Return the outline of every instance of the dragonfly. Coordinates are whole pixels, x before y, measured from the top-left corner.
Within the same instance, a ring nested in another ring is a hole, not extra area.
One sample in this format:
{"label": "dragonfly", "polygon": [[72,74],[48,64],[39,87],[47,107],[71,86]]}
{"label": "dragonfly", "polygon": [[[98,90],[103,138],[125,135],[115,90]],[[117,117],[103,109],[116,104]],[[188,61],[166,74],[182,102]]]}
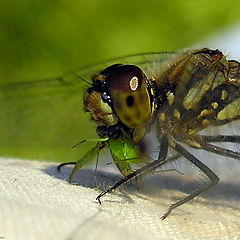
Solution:
{"label": "dragonfly", "polygon": [[[7,130],[1,130],[0,144],[6,146],[10,143],[17,149],[16,155],[40,156],[35,149],[45,145],[52,153],[53,140],[57,139],[61,146],[66,144],[65,139],[72,127],[74,136],[70,138],[71,142],[79,136],[79,104],[82,100],[80,92],[84,87],[83,107],[90,114],[95,126],[98,138],[80,142],[95,141],[96,145],[81,157],[79,161],[60,164],[59,169],[67,164],[76,164],[70,176],[70,182],[79,170],[105,148],[110,149],[113,160],[123,177],[115,184],[99,194],[96,199],[101,204],[102,197],[116,189],[123,184],[153,171],[171,161],[182,157],[198,168],[205,174],[209,181],[170,206],[167,211],[160,219],[164,220],[175,209],[214,187],[219,182],[219,177],[198,158],[184,147],[184,144],[191,148],[202,150],[235,159],[240,160],[240,152],[215,145],[215,143],[240,143],[240,135],[231,135],[222,134],[210,135],[202,134],[202,130],[212,127],[217,129],[228,124],[235,123],[237,134],[239,130],[240,108],[240,63],[234,60],[227,60],[226,56],[218,50],[205,49],[191,50],[181,53],[150,53],[134,55],[105,62],[85,68],[60,78],[4,86],[0,87],[0,99],[3,106],[3,114],[0,120],[1,126],[7,123]],[[159,153],[156,160],[147,155],[142,143],[146,134],[151,131],[154,125],[159,145]],[[169,157],[169,150],[173,150],[178,154],[173,158]],[[0,151],[5,155],[9,155],[9,149],[5,147]],[[17,147],[24,145],[28,146],[26,153]],[[132,163],[141,166],[136,169],[132,169]],[[67,103],[68,107],[61,108],[61,103]],[[36,129],[43,129],[39,133]],[[12,127],[18,125],[17,129]],[[9,141],[5,140],[7,135]]]}

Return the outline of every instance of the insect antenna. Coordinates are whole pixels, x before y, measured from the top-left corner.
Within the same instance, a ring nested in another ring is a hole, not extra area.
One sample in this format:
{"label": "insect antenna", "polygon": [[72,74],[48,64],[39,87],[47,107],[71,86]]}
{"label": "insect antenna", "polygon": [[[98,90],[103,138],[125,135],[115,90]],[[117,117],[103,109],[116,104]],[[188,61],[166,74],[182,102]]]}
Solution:
{"label": "insect antenna", "polygon": [[76,148],[77,147],[83,143],[84,143],[88,140],[83,140],[78,143],[72,146],[72,148]]}
{"label": "insect antenna", "polygon": [[89,82],[80,76],[76,74],[75,75],[75,76],[84,82],[92,86],[93,86],[93,84]]}

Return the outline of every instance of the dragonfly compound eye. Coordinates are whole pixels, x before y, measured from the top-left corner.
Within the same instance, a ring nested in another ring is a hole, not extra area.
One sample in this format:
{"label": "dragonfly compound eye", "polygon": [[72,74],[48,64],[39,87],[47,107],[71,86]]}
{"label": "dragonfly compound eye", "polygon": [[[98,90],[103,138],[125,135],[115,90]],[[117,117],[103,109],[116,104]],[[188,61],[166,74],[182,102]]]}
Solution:
{"label": "dragonfly compound eye", "polygon": [[151,115],[152,111],[151,103],[149,93],[146,84],[147,79],[142,71],[139,67],[132,65],[122,65],[116,69],[108,80],[108,86],[109,92],[111,96],[113,107],[118,117],[123,124],[132,129],[138,128],[146,123],[149,119]]}
{"label": "dragonfly compound eye", "polygon": [[97,122],[98,126],[112,126],[117,124],[118,123],[118,119],[116,115],[113,113],[112,109],[107,102],[107,94],[104,102],[103,99],[103,98],[101,93],[93,90],[94,91],[88,91],[85,93],[84,100],[84,104],[87,111],[91,112],[93,119]]}

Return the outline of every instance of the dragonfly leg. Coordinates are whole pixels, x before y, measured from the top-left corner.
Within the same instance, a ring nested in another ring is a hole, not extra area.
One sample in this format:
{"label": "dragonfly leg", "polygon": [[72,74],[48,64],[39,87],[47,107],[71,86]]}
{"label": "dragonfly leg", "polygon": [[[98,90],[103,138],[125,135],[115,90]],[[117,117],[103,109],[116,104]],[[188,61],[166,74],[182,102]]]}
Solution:
{"label": "dragonfly leg", "polygon": [[240,143],[240,136],[224,135],[213,136],[201,135],[201,137],[204,141],[209,142],[225,142]]}
{"label": "dragonfly leg", "polygon": [[99,194],[96,199],[101,205],[101,203],[100,199],[106,194],[118,188],[118,187],[132,179],[142,175],[162,165],[168,161],[167,157],[168,147],[168,139],[166,135],[163,135],[161,139],[160,151],[158,159],[154,161],[149,163],[141,168],[133,172],[121,179],[115,184],[111,187]]}
{"label": "dragonfly leg", "polygon": [[172,210],[178,207],[191,200],[197,196],[203,193],[216,185],[219,180],[218,176],[211,170],[205,165],[190,153],[186,150],[180,145],[174,142],[172,142],[171,147],[200,169],[209,179],[210,181],[207,185],[203,186],[199,189],[197,190],[185,197],[181,200],[171,205],[168,210],[161,218],[163,221],[172,211]]}
{"label": "dragonfly leg", "polygon": [[[200,141],[197,143],[201,145],[200,149],[202,149],[209,152],[212,152],[219,155],[225,156],[236,159],[240,160],[240,152],[235,151],[228,149],[227,149],[217,146],[214,145],[204,141]],[[228,136],[230,141],[231,138],[230,137],[232,136]],[[223,137],[221,136],[215,136],[218,137]],[[239,140],[237,139],[232,139],[235,140]],[[235,136],[238,137],[240,136]],[[231,142],[233,142],[232,140]]]}

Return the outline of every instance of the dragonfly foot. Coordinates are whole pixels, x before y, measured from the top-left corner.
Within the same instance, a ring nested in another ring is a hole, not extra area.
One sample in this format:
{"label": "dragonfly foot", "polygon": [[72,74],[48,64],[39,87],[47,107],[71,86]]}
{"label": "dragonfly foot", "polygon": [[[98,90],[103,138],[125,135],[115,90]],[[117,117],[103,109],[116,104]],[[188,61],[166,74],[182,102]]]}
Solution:
{"label": "dragonfly foot", "polygon": [[159,219],[164,220],[168,217],[172,210],[171,206],[166,213]]}

